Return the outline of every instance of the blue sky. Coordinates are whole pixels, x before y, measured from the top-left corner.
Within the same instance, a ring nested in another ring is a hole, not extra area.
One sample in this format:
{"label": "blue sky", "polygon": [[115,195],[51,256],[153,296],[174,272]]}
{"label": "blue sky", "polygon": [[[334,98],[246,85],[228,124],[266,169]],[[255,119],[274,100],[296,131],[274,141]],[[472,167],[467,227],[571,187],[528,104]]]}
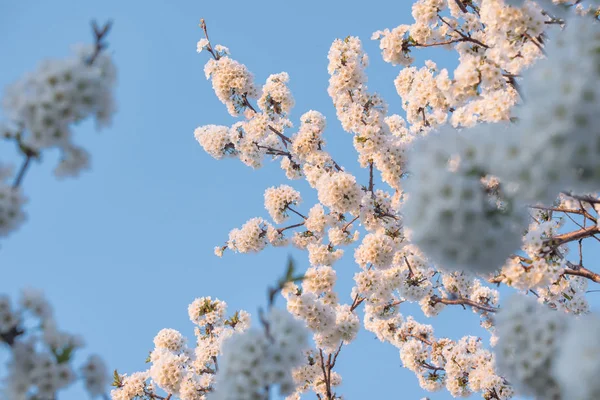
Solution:
{"label": "blue sky", "polygon": [[[294,255],[300,268],[309,266],[305,254],[286,249],[269,250],[257,255],[226,254],[221,260],[213,256],[213,247],[226,241],[229,230],[256,216],[266,217],[262,194],[267,187],[286,182],[277,162],[255,171],[234,160],[217,162],[204,153],[192,136],[198,125],[213,124],[231,125],[232,120],[204,77],[203,68],[207,54],[197,55],[196,42],[201,36],[199,18],[206,18],[213,42],[229,46],[233,57],[246,64],[261,84],[271,73],[289,72],[296,105],[291,118],[297,123],[299,115],[313,108],[328,116],[327,142],[336,160],[366,181],[366,171],[357,171],[350,135],[342,131],[327,93],[327,53],[332,40],[350,35],[361,37],[371,60],[369,85],[385,97],[394,113],[402,110],[392,82],[399,69],[382,61],[376,43],[369,40],[373,31],[412,22],[409,0],[367,2],[197,1],[22,1],[3,1],[0,7],[1,88],[6,86],[45,58],[66,56],[72,43],[91,41],[89,20],[115,21],[108,41],[118,69],[119,80],[116,94],[119,108],[112,127],[97,133],[90,122],[76,128],[76,141],[92,153],[92,170],[73,180],[56,181],[51,173],[58,154],[47,154],[41,164],[33,165],[23,184],[29,199],[27,224],[0,245],[0,292],[15,296],[22,287],[42,288],[54,306],[61,328],[84,335],[88,351],[101,354],[112,368],[126,373],[142,370],[155,333],[165,326],[181,330],[193,341],[192,326],[187,317],[187,306],[195,297],[212,296],[228,301],[231,311],[243,308],[254,314],[266,298],[266,288],[282,273],[289,253]],[[338,365],[344,381],[340,391],[348,399],[387,397],[417,400],[426,395],[411,372],[401,367],[398,351],[363,330],[354,344],[343,351]],[[486,335],[478,326],[478,319],[470,310],[449,309],[432,321],[438,336]],[[358,268],[350,250],[337,266],[341,296],[348,303],[352,277]],[[317,197],[299,183],[305,200],[300,209],[306,212]],[[59,400],[78,400],[85,398],[80,387],[63,393]],[[450,53],[435,53],[439,66],[456,64]],[[1,160],[14,158],[11,146],[0,147]],[[404,314],[414,313],[421,322],[427,319],[411,306],[402,309]],[[432,400],[451,399],[446,392],[429,395]]]}

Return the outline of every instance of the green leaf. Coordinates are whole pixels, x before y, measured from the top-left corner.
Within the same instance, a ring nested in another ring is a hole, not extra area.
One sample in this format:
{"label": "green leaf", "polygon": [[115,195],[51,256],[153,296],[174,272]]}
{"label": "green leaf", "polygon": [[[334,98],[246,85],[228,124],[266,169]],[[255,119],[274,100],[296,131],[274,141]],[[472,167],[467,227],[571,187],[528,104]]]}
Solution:
{"label": "green leaf", "polygon": [[295,268],[294,261],[291,257],[288,259],[287,270],[285,276],[286,282],[288,282],[292,280],[292,278]]}
{"label": "green leaf", "polygon": [[123,384],[121,378],[121,377],[116,369],[115,368],[113,375],[113,381],[111,385],[111,386],[116,387],[121,387]]}
{"label": "green leaf", "polygon": [[68,346],[59,351],[58,349],[52,349],[52,351],[55,357],[58,364],[63,364],[69,362],[73,353],[74,349],[74,347],[72,346]]}

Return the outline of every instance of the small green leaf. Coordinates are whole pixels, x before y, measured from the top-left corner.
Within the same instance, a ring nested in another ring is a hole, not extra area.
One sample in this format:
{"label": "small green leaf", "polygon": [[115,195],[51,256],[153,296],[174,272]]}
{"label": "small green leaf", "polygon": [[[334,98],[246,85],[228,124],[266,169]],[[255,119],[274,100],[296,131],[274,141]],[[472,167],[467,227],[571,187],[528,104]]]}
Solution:
{"label": "small green leaf", "polygon": [[113,375],[113,381],[111,385],[111,386],[116,387],[120,387],[123,385],[122,382],[121,377],[116,369],[115,368]]}

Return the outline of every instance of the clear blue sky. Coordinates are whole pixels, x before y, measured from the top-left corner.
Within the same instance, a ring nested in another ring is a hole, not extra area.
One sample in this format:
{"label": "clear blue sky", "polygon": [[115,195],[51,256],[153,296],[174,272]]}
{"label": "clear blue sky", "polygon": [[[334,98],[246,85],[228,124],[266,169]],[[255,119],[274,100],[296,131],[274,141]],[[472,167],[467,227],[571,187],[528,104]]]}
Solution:
{"label": "clear blue sky", "polygon": [[[309,266],[305,254],[286,249],[269,250],[257,255],[226,254],[222,260],[213,256],[213,247],[226,240],[229,230],[256,216],[267,216],[263,206],[263,189],[286,181],[276,162],[256,172],[234,160],[217,162],[204,153],[192,136],[197,125],[233,123],[224,106],[216,99],[202,69],[207,57],[196,53],[196,42],[200,38],[199,19],[206,18],[213,41],[230,47],[233,57],[247,64],[261,85],[269,74],[287,70],[296,102],[292,120],[311,108],[328,116],[327,147],[344,166],[357,171],[350,135],[341,130],[327,91],[327,53],[332,40],[350,35],[360,35],[371,60],[369,87],[382,93],[389,103],[391,112],[402,112],[393,84],[398,68],[382,62],[376,42],[369,41],[372,31],[411,22],[410,0],[369,2],[285,1],[132,1],[0,0],[1,88],[7,85],[47,57],[66,56],[72,43],[91,40],[89,20],[115,20],[108,41],[120,74],[116,96],[119,108],[112,127],[98,133],[89,122],[76,128],[76,140],[93,154],[93,169],[75,180],[56,181],[51,174],[57,155],[47,153],[42,164],[33,166],[23,184],[29,198],[27,224],[0,245],[0,292],[16,296],[20,287],[42,287],[54,306],[61,328],[84,335],[88,351],[101,354],[112,369],[130,373],[147,367],[144,363],[155,333],[165,327],[180,329],[193,341],[192,326],[187,317],[187,306],[194,298],[208,295],[228,301],[231,310],[243,308],[255,315],[258,306],[264,304],[266,288],[282,271],[289,253],[293,253],[301,269]],[[343,351],[338,365],[344,381],[340,391],[348,399],[380,398],[417,400],[426,395],[411,372],[402,368],[397,349],[381,342],[363,330],[354,344]],[[460,309],[446,310],[440,318],[432,319],[437,335],[457,339],[466,334],[485,335],[473,313]],[[337,266],[341,296],[348,301],[353,276],[358,268],[350,251]],[[85,398],[80,387],[63,393],[59,400],[78,400]],[[300,184],[305,200],[303,211],[315,203],[315,195]],[[449,53],[437,53],[438,65],[455,65]],[[404,306],[403,314],[414,313],[421,322],[428,322],[418,309]],[[1,145],[0,159],[11,159],[14,149]],[[429,395],[434,400],[451,399],[446,391]],[[357,172],[364,181],[365,172]]]}

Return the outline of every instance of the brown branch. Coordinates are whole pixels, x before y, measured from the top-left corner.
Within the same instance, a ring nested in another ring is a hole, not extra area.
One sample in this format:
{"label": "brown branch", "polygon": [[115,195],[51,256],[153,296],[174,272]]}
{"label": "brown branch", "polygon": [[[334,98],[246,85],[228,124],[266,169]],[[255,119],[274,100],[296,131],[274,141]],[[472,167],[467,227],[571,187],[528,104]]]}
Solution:
{"label": "brown branch", "polygon": [[281,233],[286,230],[291,229],[305,225],[305,223],[303,222],[301,223],[300,223],[285,227],[277,229],[278,233],[282,234]]}
{"label": "brown branch", "polygon": [[290,207],[290,205],[287,205],[286,208],[296,214],[302,218],[306,220],[307,218],[307,217],[295,210]]}
{"label": "brown branch", "polygon": [[94,47],[94,51],[92,55],[88,58],[87,63],[88,65],[92,65],[98,57],[103,50],[108,46],[104,41],[110,30],[112,26],[112,21],[108,21],[101,27],[98,26],[95,20],[91,22],[95,40]]}
{"label": "brown branch", "polygon": [[600,204],[600,199],[597,198],[592,196],[586,195],[579,195],[567,192],[561,192],[565,195],[572,198],[586,202],[590,204]]}
{"label": "brown branch", "polygon": [[256,142],[254,142],[255,146],[260,149],[264,149],[267,150],[266,154],[271,155],[273,155],[291,157],[291,154],[288,152],[273,148],[268,146],[260,145]]}
{"label": "brown branch", "polygon": [[351,224],[355,222],[358,218],[359,220],[360,215],[357,216],[345,225],[343,226],[342,231],[345,232]]}
{"label": "brown branch", "polygon": [[25,158],[13,183],[13,188],[18,188],[21,184],[28,169],[31,163],[31,161],[33,156],[31,154],[27,154]]}
{"label": "brown branch", "polygon": [[17,326],[16,326],[5,332],[0,332],[0,342],[3,342],[10,346],[13,346],[15,342],[16,338],[24,334],[26,332],[25,331]]}
{"label": "brown branch", "polygon": [[565,275],[571,275],[583,277],[593,281],[593,282],[600,283],[600,274],[594,272],[586,268],[581,265],[575,265],[570,262],[566,262],[570,269],[565,269],[563,273]]}
{"label": "brown branch", "polygon": [[216,53],[214,51],[210,42],[209,35],[208,37],[207,27],[204,19],[201,19],[200,23],[200,27],[203,29],[205,36],[208,42],[207,50],[208,50],[215,60],[219,60],[220,56]]}
{"label": "brown branch", "polygon": [[408,44],[407,47],[421,47],[425,48],[429,47],[442,46],[447,45],[470,41],[468,42],[473,42],[474,39],[464,38],[459,38],[443,42],[429,43],[428,44],[416,43]]}
{"label": "brown branch", "polygon": [[374,184],[374,176],[373,165],[373,161],[370,161],[369,166],[369,185],[368,187],[369,193],[370,191],[373,196]]}
{"label": "brown branch", "polygon": [[489,46],[488,46],[480,41],[469,36],[465,34],[459,30],[455,28],[445,20],[442,16],[438,15],[438,18],[455,32],[460,35],[464,42],[465,41],[466,41],[474,43],[484,48],[489,49]]}
{"label": "brown branch", "polygon": [[410,277],[414,276],[414,273],[410,264],[406,256],[404,256],[404,259],[407,266],[409,270],[409,273],[408,278],[412,278]]}
{"label": "brown branch", "polygon": [[282,140],[285,147],[287,148],[287,144],[289,143],[291,144],[292,142],[290,138],[284,135],[272,126],[268,124],[268,128],[274,133]]}
{"label": "brown branch", "polygon": [[319,349],[320,358],[321,362],[321,368],[323,373],[325,385],[326,387],[326,392],[327,400],[333,400],[332,394],[331,391],[331,386],[329,376],[326,369],[325,364],[324,358],[323,351],[322,349]]}
{"label": "brown branch", "polygon": [[585,214],[582,210],[576,209],[566,209],[558,207],[550,207],[535,205],[530,205],[529,208],[537,209],[542,210],[559,212],[575,214],[581,215],[585,215],[586,213]]}
{"label": "brown branch", "polygon": [[553,246],[559,246],[569,242],[594,236],[595,234],[600,233],[600,229],[595,225],[587,228],[583,228],[579,230],[570,232],[552,237],[552,238],[547,240],[547,243]]}
{"label": "brown branch", "polygon": [[429,346],[433,346],[433,342],[421,336],[419,336],[411,334],[407,334],[402,336],[405,338],[412,338],[416,339]]}
{"label": "brown branch", "polygon": [[331,364],[331,368],[333,368],[335,366],[337,359],[338,356],[341,351],[341,350],[343,346],[343,342],[340,342],[340,345],[337,350],[335,354],[333,360]]}
{"label": "brown branch", "polygon": [[434,303],[440,303],[448,305],[460,305],[464,306],[467,305],[478,309],[486,312],[490,312],[494,313],[498,311],[498,309],[494,307],[488,306],[465,298],[451,299],[441,298],[437,296],[432,296],[430,300]]}
{"label": "brown branch", "polygon": [[455,2],[460,9],[463,13],[468,13],[468,11],[466,7],[462,2],[461,0],[455,0]]}
{"label": "brown branch", "polygon": [[350,311],[354,311],[361,303],[365,301],[366,298],[365,297],[361,297],[357,294],[355,297],[351,306]]}

